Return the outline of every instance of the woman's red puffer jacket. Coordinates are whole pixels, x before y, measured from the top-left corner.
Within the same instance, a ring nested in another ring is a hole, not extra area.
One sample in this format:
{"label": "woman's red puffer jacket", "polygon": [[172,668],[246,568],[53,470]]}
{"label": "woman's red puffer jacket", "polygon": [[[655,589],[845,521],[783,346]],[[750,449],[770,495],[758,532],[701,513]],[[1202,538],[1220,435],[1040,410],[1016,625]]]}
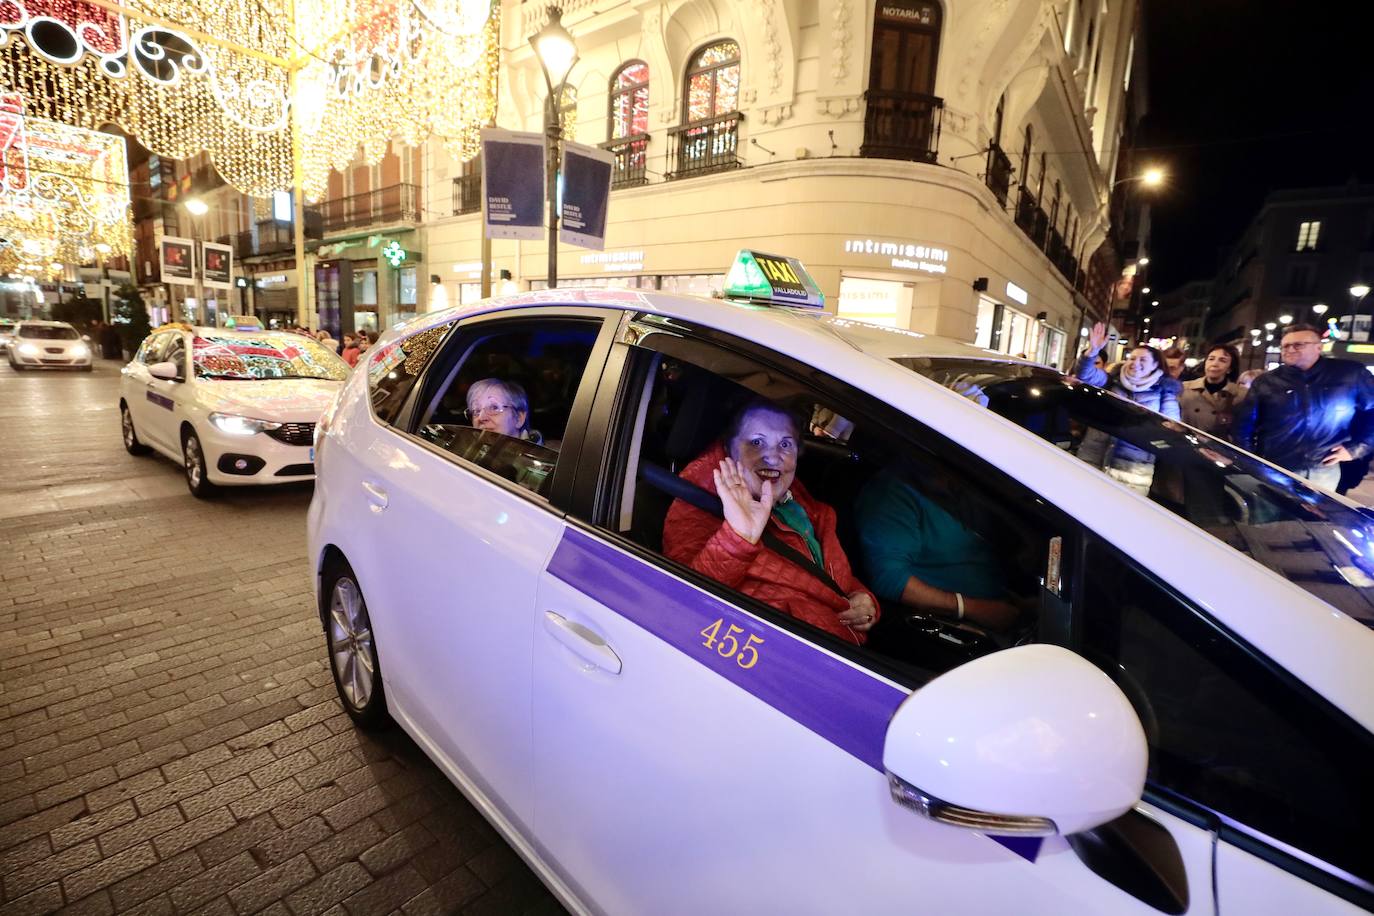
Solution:
{"label": "woman's red puffer jacket", "polygon": [[[736,590],[847,641],[862,645],[866,637],[841,623],[837,615],[849,608],[849,602],[801,567],[759,543],[751,545],[724,520],[680,500],[674,500],[665,519],[663,537],[664,554]],[[833,508],[812,498],[798,479],[791,486],[792,496],[806,511],[821,545],[825,570],[846,593],[863,592],[874,596],[855,578],[836,534],[836,514]],[[714,494],[713,471],[725,456],[724,446],[717,443],[689,464],[679,476]],[[805,556],[811,555],[802,537],[773,518],[768,527],[777,538]]]}

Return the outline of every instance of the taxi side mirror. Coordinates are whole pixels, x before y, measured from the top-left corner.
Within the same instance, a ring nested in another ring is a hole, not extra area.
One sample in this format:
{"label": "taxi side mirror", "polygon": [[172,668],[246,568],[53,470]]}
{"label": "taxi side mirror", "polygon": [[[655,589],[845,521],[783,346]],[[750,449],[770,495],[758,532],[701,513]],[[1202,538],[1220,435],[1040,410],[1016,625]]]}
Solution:
{"label": "taxi side mirror", "polygon": [[178,379],[179,375],[177,367],[175,363],[171,361],[164,361],[149,365],[148,370],[153,377],[164,380],[174,381]]}
{"label": "taxi side mirror", "polygon": [[1028,645],[1005,650],[973,660],[940,676],[908,697],[893,716],[886,733],[883,760],[895,801],[937,821],[993,835],[1068,835],[1107,823],[1134,807],[1143,793],[1148,756],[1145,733],[1127,698],[1105,673],[1069,650],[1051,645]]}

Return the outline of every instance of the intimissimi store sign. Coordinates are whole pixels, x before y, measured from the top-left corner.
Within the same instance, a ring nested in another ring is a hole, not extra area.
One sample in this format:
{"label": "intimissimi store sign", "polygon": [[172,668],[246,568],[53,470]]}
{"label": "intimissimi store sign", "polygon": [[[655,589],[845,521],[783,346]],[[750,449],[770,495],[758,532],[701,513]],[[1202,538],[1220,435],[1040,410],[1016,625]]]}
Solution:
{"label": "intimissimi store sign", "polygon": [[934,3],[917,0],[879,0],[876,11],[876,18],[880,21],[891,23],[902,23],[915,25],[934,26],[939,22],[939,7]]}
{"label": "intimissimi store sign", "polygon": [[847,239],[844,244],[845,253],[872,255],[885,259],[889,268],[907,270],[930,274],[944,274],[948,272],[949,251],[940,247],[909,242],[863,239]]}

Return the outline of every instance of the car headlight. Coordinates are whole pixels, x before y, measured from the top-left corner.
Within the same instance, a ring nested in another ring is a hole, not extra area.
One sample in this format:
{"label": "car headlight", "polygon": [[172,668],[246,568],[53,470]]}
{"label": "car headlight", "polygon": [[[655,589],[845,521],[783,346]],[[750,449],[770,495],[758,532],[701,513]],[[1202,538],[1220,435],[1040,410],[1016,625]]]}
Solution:
{"label": "car headlight", "polygon": [[19,346],[18,351],[21,355],[32,357],[37,357],[39,354],[39,350],[37,346],[31,343],[24,343]]}
{"label": "car headlight", "polygon": [[208,416],[210,421],[219,431],[232,435],[241,435],[246,436],[280,428],[281,423],[222,413],[212,413]]}
{"label": "car headlight", "polygon": [[90,356],[90,350],[85,344],[77,344],[70,349],[69,354],[74,358],[84,358]]}

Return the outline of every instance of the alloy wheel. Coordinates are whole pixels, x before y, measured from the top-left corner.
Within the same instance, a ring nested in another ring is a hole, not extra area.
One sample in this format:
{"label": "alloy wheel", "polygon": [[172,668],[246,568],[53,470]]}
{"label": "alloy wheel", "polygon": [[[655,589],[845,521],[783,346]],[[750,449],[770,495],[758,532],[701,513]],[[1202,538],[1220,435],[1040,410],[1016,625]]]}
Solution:
{"label": "alloy wheel", "polygon": [[373,692],[375,680],[375,660],[370,622],[361,594],[355,582],[347,576],[342,576],[335,583],[331,597],[328,624],[328,635],[330,652],[339,687],[349,705],[360,711],[366,708]]}
{"label": "alloy wheel", "polygon": [[133,449],[136,444],[136,438],[131,415],[128,408],[121,409],[121,420],[124,443],[127,449]]}
{"label": "alloy wheel", "polygon": [[190,486],[194,490],[200,487],[203,473],[203,465],[200,447],[197,437],[193,434],[187,437],[184,446],[184,457],[186,473]]}

